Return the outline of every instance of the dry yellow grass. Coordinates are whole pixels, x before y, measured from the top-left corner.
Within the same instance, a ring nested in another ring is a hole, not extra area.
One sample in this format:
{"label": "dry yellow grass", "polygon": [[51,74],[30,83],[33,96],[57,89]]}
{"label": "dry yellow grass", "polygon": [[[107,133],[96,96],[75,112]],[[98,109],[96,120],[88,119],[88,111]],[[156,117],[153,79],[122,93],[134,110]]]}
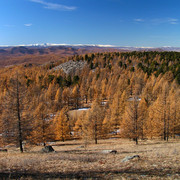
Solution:
{"label": "dry yellow grass", "polygon": [[[47,179],[45,178],[55,179],[129,179],[180,179],[180,141],[176,140],[170,140],[169,142],[165,142],[157,140],[149,141],[141,141],[138,146],[132,141],[121,139],[110,139],[108,140],[100,140],[98,145],[90,144],[85,148],[83,146],[83,141],[73,141],[61,142],[54,144],[55,153],[50,153],[46,154],[41,152],[42,147],[31,147],[25,153],[21,154],[13,149],[12,149],[7,153],[0,152],[0,178],[15,179]],[[125,162],[121,162],[124,157],[133,155],[139,155],[141,159],[135,159]],[[101,151],[109,149],[113,149],[117,150],[117,154],[106,154]]]}

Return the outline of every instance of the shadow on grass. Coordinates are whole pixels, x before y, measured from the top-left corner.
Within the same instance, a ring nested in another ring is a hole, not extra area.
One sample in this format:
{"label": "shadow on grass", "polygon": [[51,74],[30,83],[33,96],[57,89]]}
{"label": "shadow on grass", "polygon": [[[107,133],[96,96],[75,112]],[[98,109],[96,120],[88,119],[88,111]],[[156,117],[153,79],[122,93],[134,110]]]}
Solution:
{"label": "shadow on grass", "polygon": [[118,153],[123,154],[135,154],[133,153],[137,154],[140,153],[152,152],[154,150],[146,150],[142,151],[121,151]]}
{"label": "shadow on grass", "polygon": [[25,178],[36,179],[45,179],[50,178],[57,179],[89,179],[87,178],[95,179],[108,179],[109,177],[116,176],[121,176],[125,174],[128,175],[149,176],[147,175],[152,176],[163,177],[167,175],[168,174],[175,174],[180,175],[180,172],[173,172],[169,170],[167,171],[160,171],[157,169],[152,169],[147,171],[139,170],[125,169],[123,170],[111,171],[105,170],[107,171],[96,171],[78,172],[60,173],[42,173],[38,172],[30,173],[20,172],[4,173],[0,173],[0,178],[3,179],[21,179]]}
{"label": "shadow on grass", "polygon": [[143,146],[156,145],[160,145],[173,144],[178,143],[175,141],[170,141],[172,140],[166,141],[163,140],[159,141],[155,141],[157,142],[151,141],[153,142],[149,141],[140,141],[138,145],[139,146]]}
{"label": "shadow on grass", "polygon": [[67,143],[63,144],[54,144],[51,146],[70,146],[83,145],[80,143],[72,143],[70,144]]}

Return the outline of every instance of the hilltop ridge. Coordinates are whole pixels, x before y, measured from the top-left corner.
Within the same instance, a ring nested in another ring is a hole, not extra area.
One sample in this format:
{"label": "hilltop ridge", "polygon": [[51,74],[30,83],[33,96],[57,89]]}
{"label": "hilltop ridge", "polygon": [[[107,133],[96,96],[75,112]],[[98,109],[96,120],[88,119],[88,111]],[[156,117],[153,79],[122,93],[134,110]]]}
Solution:
{"label": "hilltop ridge", "polygon": [[50,44],[46,43],[44,44],[32,44],[28,45],[12,46],[0,46],[0,67],[8,66],[13,65],[25,63],[32,63],[41,64],[52,61],[57,61],[61,60],[61,59],[69,56],[86,54],[90,53],[94,53],[115,52],[122,52],[141,51],[160,51],[158,52],[167,51],[173,51],[180,52],[180,48],[178,47],[161,47],[157,48],[151,47],[121,47],[110,45],[92,45],[94,44],[88,45],[79,44],[73,45],[69,44]]}

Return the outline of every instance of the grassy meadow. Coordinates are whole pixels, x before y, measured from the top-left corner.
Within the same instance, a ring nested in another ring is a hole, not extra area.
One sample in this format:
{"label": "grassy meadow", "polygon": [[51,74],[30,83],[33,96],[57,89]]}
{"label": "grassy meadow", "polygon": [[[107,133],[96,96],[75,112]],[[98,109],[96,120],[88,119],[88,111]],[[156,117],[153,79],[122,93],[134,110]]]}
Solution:
{"label": "grassy meadow", "polygon": [[[45,153],[41,152],[42,146],[26,147],[26,151],[23,153],[19,153],[19,149],[12,147],[8,149],[8,152],[0,152],[0,179],[127,179],[131,180],[140,179],[180,179],[180,141],[172,139],[168,142],[166,142],[159,140],[152,140],[140,141],[138,146],[133,141],[122,139],[109,139],[107,140],[99,140],[98,144],[96,145],[90,142],[85,144],[83,140],[78,140],[62,142],[57,142],[52,145],[55,151],[52,153]],[[139,159],[135,158],[126,162],[121,162],[126,156],[140,155]],[[106,153],[102,150],[117,150],[117,154]]]}

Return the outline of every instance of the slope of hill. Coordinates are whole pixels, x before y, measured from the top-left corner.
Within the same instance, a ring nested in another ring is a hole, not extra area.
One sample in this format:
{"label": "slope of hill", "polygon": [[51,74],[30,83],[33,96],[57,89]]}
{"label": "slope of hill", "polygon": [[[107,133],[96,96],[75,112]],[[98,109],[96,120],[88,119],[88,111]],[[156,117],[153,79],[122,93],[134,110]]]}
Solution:
{"label": "slope of hill", "polygon": [[[97,144],[97,140],[114,136],[134,139],[138,145],[138,140],[146,138],[160,138],[168,141],[172,137],[174,138],[180,134],[180,127],[179,123],[180,117],[180,87],[180,52],[159,52],[155,51],[147,52],[137,52],[118,52],[94,53],[82,55],[78,55],[66,58],[64,62],[54,63],[47,63],[42,66],[28,66],[22,65],[5,68],[0,68],[0,135],[0,145],[17,143],[18,132],[17,125],[18,121],[16,108],[18,99],[20,103],[23,135],[23,140],[31,144],[36,144],[68,139],[81,138],[93,139]],[[82,70],[68,75],[61,70],[52,69],[60,64],[62,66],[71,64],[77,64],[82,61],[87,64]],[[85,107],[90,107],[88,112],[84,111],[77,119],[71,118],[68,114],[69,110],[74,110]]]}
{"label": "slope of hill", "polygon": [[67,56],[78,55],[80,55],[90,53],[95,53],[100,52],[98,53],[107,52],[115,52],[113,51],[119,52],[140,51],[180,51],[180,48],[168,47],[153,48],[149,47],[119,47],[108,45],[56,45],[47,44],[43,45],[36,45],[22,46],[18,46],[0,47],[0,67],[1,67],[18,64],[27,63],[43,63],[51,61],[57,61]]}

